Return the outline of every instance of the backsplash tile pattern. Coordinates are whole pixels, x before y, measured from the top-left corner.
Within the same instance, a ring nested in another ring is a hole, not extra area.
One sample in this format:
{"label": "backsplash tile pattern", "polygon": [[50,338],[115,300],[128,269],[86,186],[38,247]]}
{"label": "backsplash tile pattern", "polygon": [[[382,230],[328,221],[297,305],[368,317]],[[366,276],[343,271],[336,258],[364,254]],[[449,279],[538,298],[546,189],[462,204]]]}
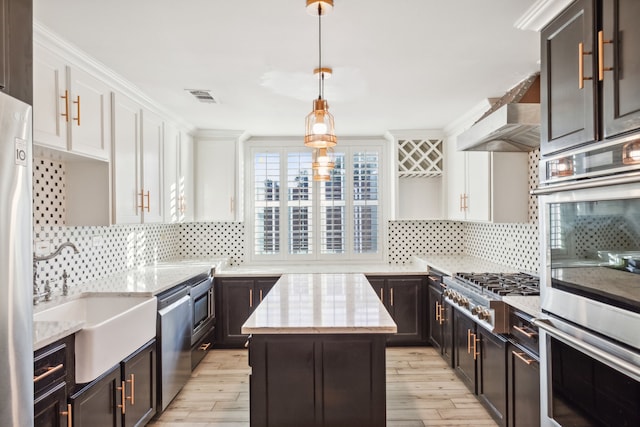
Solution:
{"label": "backsplash tile pattern", "polygon": [[464,233],[464,253],[518,269],[533,272],[539,272],[539,247],[538,228],[537,224],[501,224],[479,223],[466,223]]}
{"label": "backsplash tile pattern", "polygon": [[[536,148],[536,150],[529,152],[528,165],[529,169],[528,174],[529,192],[537,188],[539,184],[539,172],[540,150]],[[529,224],[538,224],[538,203],[537,196],[529,195]]]}
{"label": "backsplash tile pattern", "polygon": [[246,236],[244,223],[240,222],[217,222],[213,223],[189,223],[181,224],[180,229],[180,256],[186,258],[221,257],[229,257],[229,265],[233,266],[242,265],[245,261],[245,256],[246,252],[245,247]]}
{"label": "backsplash tile pattern", "polygon": [[388,264],[405,264],[410,262],[411,256],[429,254],[458,254],[463,253],[463,223],[452,221],[390,221],[388,225]]}

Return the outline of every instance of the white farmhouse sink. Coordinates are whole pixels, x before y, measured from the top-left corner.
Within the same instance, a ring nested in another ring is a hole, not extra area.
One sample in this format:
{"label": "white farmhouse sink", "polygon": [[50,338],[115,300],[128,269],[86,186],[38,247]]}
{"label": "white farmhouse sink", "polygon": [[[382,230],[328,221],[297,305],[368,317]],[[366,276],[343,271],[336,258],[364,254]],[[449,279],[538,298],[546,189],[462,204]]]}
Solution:
{"label": "white farmhouse sink", "polygon": [[88,296],[70,301],[34,314],[34,321],[60,321],[81,320],[85,322],[84,328],[76,333],[75,342],[75,363],[76,383],[82,383],[92,381],[156,336],[156,323],[157,301],[155,297],[115,296]]}

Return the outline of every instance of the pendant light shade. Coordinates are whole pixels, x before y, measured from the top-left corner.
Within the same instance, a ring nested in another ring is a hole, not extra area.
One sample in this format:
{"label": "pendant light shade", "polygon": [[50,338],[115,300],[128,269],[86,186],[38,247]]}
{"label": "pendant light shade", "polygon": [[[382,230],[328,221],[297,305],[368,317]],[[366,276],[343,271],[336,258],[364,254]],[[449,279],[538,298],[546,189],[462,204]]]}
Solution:
{"label": "pendant light shade", "polygon": [[308,13],[315,16],[320,15],[325,15],[333,11],[334,4],[333,0],[306,0],[306,9]]}
{"label": "pendant light shade", "polygon": [[337,143],[337,139],[335,135],[335,131],[334,118],[328,110],[328,104],[326,100],[319,98],[313,101],[313,111],[307,115],[305,122],[305,133],[304,142],[305,146],[313,148],[326,148],[335,146]]}

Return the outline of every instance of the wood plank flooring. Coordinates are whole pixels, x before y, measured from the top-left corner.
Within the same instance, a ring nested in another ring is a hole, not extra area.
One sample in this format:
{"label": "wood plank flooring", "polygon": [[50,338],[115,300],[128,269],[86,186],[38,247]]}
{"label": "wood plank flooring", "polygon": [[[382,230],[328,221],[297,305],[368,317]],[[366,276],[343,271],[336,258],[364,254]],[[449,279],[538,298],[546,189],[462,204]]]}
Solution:
{"label": "wood plank flooring", "polygon": [[[387,378],[387,426],[392,427],[461,426],[497,426],[478,401],[440,357],[431,347],[410,347],[406,348],[388,348],[386,352]],[[249,427],[249,373],[246,350],[215,350],[210,352],[193,373],[191,379],[162,415],[148,425],[155,427]]]}

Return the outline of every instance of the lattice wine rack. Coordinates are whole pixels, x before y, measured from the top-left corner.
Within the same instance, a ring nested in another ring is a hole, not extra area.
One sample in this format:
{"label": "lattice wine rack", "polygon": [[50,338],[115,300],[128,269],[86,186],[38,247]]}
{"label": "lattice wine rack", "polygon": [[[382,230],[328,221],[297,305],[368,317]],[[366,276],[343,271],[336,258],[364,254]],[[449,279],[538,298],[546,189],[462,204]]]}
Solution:
{"label": "lattice wine rack", "polygon": [[399,177],[437,177],[442,175],[443,153],[443,141],[440,139],[398,139],[398,171]]}

